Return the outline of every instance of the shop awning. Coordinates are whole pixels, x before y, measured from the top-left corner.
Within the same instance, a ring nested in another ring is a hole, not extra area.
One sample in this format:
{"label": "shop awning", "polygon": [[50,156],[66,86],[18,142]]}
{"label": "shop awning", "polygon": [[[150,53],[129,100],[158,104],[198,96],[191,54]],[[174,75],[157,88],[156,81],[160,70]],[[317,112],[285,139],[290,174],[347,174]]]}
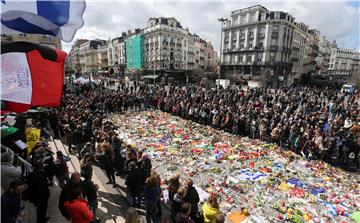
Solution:
{"label": "shop awning", "polygon": [[159,75],[146,75],[142,77],[145,79],[155,79],[159,77]]}

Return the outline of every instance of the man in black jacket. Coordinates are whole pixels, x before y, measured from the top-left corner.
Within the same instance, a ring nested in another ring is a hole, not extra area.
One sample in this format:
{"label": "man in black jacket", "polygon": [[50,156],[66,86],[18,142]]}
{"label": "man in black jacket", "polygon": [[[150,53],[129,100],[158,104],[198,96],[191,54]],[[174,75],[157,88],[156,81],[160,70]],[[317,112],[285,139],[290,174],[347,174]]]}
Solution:
{"label": "man in black jacket", "polygon": [[126,184],[130,192],[131,198],[131,206],[134,207],[139,207],[140,205],[140,194],[142,189],[143,183],[143,176],[141,172],[137,166],[135,162],[131,162],[130,164],[129,162],[129,172],[127,177],[126,178],[125,184]]}
{"label": "man in black jacket", "polygon": [[200,218],[198,207],[198,204],[200,200],[199,195],[196,189],[193,185],[193,181],[190,179],[188,179],[187,182],[187,191],[186,195],[184,199],[185,202],[189,202],[191,205],[191,209],[190,216],[195,222],[199,222]]}
{"label": "man in black jacket", "polygon": [[82,176],[85,178],[84,181],[81,182],[81,186],[84,198],[86,198],[89,204],[92,211],[93,211],[94,219],[96,218],[96,212],[98,205],[97,197],[98,185],[96,185],[91,181],[92,173],[93,172],[87,172]]}
{"label": "man in black jacket", "polygon": [[47,208],[49,196],[50,196],[49,185],[46,175],[45,171],[43,169],[43,163],[42,161],[38,161],[34,166],[34,170],[28,177],[29,195],[29,199],[36,207],[37,223],[44,223],[48,221],[49,217],[46,216],[47,212]]}

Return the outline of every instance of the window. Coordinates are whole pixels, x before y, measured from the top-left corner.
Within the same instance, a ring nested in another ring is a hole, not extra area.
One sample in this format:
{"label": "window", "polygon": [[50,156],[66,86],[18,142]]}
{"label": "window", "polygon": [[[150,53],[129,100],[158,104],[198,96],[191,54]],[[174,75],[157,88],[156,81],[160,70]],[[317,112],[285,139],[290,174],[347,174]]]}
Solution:
{"label": "window", "polygon": [[249,43],[248,46],[250,48],[252,48],[253,44],[254,43]]}
{"label": "window", "polygon": [[242,44],[244,43],[240,44],[240,49],[243,49],[244,48],[244,44]]}
{"label": "window", "polygon": [[280,13],[279,12],[275,12],[274,17],[274,19],[280,19]]}
{"label": "window", "polygon": [[261,27],[260,30],[260,34],[265,34],[265,27]]}
{"label": "window", "polygon": [[261,55],[257,55],[257,60],[255,61],[260,62],[262,61],[262,55],[260,54]]}
{"label": "window", "polygon": [[270,62],[274,62],[275,60],[275,53],[272,52],[270,55]]}
{"label": "window", "polygon": [[251,56],[252,57],[253,56],[249,55],[247,57],[247,62],[251,62],[252,60]]}
{"label": "window", "polygon": [[271,45],[275,46],[276,44],[277,46],[277,39],[273,38],[271,40]]}
{"label": "window", "polygon": [[253,14],[250,14],[250,22],[255,22],[255,13],[251,13]]}
{"label": "window", "polygon": [[261,16],[261,21],[267,20],[266,19],[266,13],[262,13]]}
{"label": "window", "polygon": [[238,57],[238,62],[242,62],[243,60],[243,56],[241,55],[239,56]]}
{"label": "window", "polygon": [[242,24],[246,23],[246,16],[244,15],[243,14],[240,18],[240,23]]}
{"label": "window", "polygon": [[250,37],[253,37],[253,31],[250,31],[249,34]]}

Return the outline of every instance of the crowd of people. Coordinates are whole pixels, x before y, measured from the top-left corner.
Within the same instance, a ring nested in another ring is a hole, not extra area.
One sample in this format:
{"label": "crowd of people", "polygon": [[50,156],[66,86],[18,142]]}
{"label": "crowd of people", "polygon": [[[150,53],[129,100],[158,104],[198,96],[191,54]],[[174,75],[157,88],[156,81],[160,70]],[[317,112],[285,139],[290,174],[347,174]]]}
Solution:
{"label": "crowd of people", "polygon": [[304,156],[309,159],[321,159],[330,163],[335,162],[347,167],[350,163],[350,153],[354,162],[359,166],[358,158],[360,141],[360,113],[359,94],[349,95],[333,89],[287,88],[274,90],[266,89],[252,89],[246,92],[241,90],[223,89],[219,91],[215,89],[205,89],[194,86],[185,88],[172,88],[167,94],[163,93],[160,97],[157,105],[159,109],[204,124],[235,134],[278,144],[283,149],[289,149]]}
{"label": "crowd of people", "polygon": [[319,159],[332,164],[347,167],[354,162],[359,169],[359,150],[360,138],[359,93],[353,94],[347,94],[333,88],[317,89],[312,88],[252,89],[248,91],[236,90],[230,88],[217,90],[194,85],[189,85],[185,87],[157,87],[134,86],[127,88],[123,85],[119,85],[117,90],[104,90],[99,93],[86,91],[85,95],[95,101],[86,105],[106,112],[121,112],[130,109],[157,109],[226,131],[230,133],[277,144],[283,149],[289,149],[309,159]]}
{"label": "crowd of people", "polygon": [[[92,180],[94,164],[105,171],[109,184],[117,188],[116,175],[124,178],[129,194],[129,204],[136,209],[144,203],[147,222],[160,222],[161,216],[162,181],[168,185],[172,222],[204,222],[209,223],[224,222],[224,217],[220,212],[216,194],[211,195],[205,204],[199,210],[199,196],[190,179],[180,180],[180,176],[162,180],[152,167],[150,158],[140,150],[124,143],[117,135],[115,124],[105,120],[108,113],[120,113],[130,111],[157,109],[234,134],[277,144],[282,149],[288,149],[300,154],[309,159],[321,159],[326,162],[344,166],[355,164],[359,167],[360,132],[359,117],[359,94],[349,95],[333,89],[293,88],[275,89],[251,89],[247,91],[230,89],[210,89],[195,85],[188,85],[184,87],[148,86],[137,85],[129,87],[120,84],[116,90],[106,89],[103,85],[96,89],[84,89],[76,95],[63,95],[61,108],[49,112],[47,125],[51,130],[54,138],[62,139],[71,154],[76,155],[80,162],[82,168],[70,176],[67,164],[68,156],[59,151],[55,154],[50,151],[44,141],[37,143],[31,153],[31,162],[35,170],[23,181],[12,181],[2,198],[2,208],[7,202],[16,206],[6,222],[12,222],[22,210],[17,201],[18,194],[26,191],[29,199],[37,208],[37,222],[45,222],[49,219],[46,215],[49,188],[53,183],[55,176],[61,188],[58,207],[63,216],[73,222],[97,222],[98,187]],[[137,211],[133,208],[127,222],[136,222]],[[22,188],[27,183],[27,189]]]}

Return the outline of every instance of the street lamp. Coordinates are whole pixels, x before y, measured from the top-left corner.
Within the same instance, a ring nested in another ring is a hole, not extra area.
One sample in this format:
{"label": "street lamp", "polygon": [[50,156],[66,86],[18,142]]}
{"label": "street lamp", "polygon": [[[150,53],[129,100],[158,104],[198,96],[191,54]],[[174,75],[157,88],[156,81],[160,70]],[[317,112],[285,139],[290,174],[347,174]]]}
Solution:
{"label": "street lamp", "polygon": [[217,19],[219,20],[217,21],[221,22],[221,36],[220,51],[220,63],[218,77],[218,85],[217,83],[218,90],[219,92],[220,86],[220,75],[221,71],[222,59],[221,60],[222,56],[222,43],[223,25],[225,21],[229,21],[228,20],[227,18],[221,18],[223,17]]}

